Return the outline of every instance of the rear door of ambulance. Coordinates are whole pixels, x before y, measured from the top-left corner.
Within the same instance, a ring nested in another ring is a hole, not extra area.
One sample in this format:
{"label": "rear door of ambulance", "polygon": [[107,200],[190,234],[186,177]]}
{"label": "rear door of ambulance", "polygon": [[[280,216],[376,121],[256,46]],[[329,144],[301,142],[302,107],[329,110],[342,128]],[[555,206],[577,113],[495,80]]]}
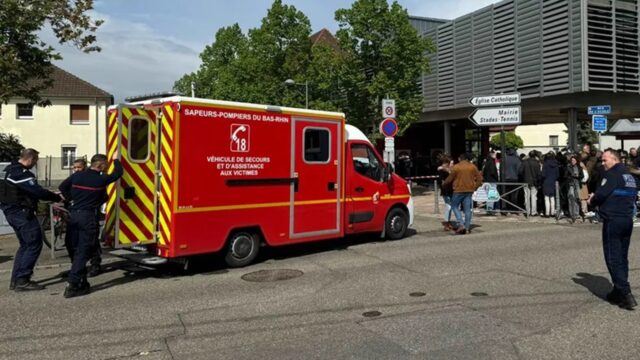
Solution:
{"label": "rear door of ambulance", "polygon": [[[155,243],[157,226],[159,166],[159,117],[157,111],[145,109],[141,106],[121,105],[109,113],[107,128],[107,155],[110,159],[112,155],[118,149],[124,173],[121,179],[107,188],[108,198],[106,209],[105,235],[116,248]],[[109,172],[113,171],[113,163],[109,167]]]}

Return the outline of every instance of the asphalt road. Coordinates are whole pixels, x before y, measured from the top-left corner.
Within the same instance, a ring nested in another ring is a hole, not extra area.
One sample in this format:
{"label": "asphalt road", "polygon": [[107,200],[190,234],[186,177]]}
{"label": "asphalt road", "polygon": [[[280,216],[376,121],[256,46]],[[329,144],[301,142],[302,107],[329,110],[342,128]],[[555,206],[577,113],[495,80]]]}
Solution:
{"label": "asphalt road", "polygon": [[[471,235],[455,236],[442,232],[436,219],[418,216],[415,227],[417,232],[405,240],[387,242],[372,236],[264,251],[259,263],[243,269],[228,269],[214,264],[216,259],[203,259],[192,273],[144,269],[119,261],[109,264],[109,271],[91,280],[95,292],[85,297],[63,299],[64,282],[57,275],[67,267],[45,266],[38,269],[35,278],[48,284],[46,291],[18,294],[7,290],[10,258],[0,256],[5,266],[0,272],[0,359],[636,359],[640,358],[640,311],[624,311],[601,300],[610,285],[601,253],[600,226],[591,224],[563,225],[526,222],[485,221]],[[637,294],[640,281],[640,246],[634,233],[631,250],[631,281]],[[296,276],[280,281],[245,281],[242,277],[247,274],[261,280],[274,280],[273,276]]]}

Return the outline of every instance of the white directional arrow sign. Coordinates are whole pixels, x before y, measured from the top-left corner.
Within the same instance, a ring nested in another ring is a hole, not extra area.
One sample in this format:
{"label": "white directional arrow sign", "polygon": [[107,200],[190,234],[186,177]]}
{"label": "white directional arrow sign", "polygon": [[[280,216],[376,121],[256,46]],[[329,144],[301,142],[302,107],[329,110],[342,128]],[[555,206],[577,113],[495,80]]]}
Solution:
{"label": "white directional arrow sign", "polygon": [[472,122],[478,126],[492,126],[513,125],[517,125],[521,124],[521,106],[516,106],[514,107],[484,108],[477,109],[468,117]]}
{"label": "white directional arrow sign", "polygon": [[511,105],[516,105],[521,103],[521,97],[520,93],[508,93],[510,94],[505,94],[485,96],[480,96],[472,97],[469,101],[471,105],[476,107],[483,106]]}

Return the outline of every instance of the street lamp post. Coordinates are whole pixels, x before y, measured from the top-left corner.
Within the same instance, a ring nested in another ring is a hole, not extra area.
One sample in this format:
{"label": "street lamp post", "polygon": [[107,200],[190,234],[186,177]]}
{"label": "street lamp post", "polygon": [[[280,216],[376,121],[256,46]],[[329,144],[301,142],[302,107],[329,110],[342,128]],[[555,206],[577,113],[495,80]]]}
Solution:
{"label": "street lamp post", "polygon": [[300,84],[296,83],[293,79],[287,79],[285,82],[286,85],[293,85],[304,86],[305,88],[305,108],[308,109],[309,107],[309,100],[308,85],[308,81],[304,81],[306,82],[304,84]]}

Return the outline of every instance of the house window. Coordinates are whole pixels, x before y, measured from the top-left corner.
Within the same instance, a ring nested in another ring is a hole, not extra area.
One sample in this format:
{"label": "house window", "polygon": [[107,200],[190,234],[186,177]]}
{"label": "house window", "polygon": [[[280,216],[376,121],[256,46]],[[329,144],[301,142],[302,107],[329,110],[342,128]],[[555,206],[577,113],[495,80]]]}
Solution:
{"label": "house window", "polygon": [[89,124],[89,105],[70,105],[70,124]]}
{"label": "house window", "polygon": [[18,119],[33,119],[33,104],[27,104],[21,103],[23,104],[17,104],[17,115]]}
{"label": "house window", "polygon": [[550,135],[549,138],[549,146],[554,147],[558,147],[558,136],[556,135]]}
{"label": "house window", "polygon": [[74,145],[63,145],[62,148],[62,157],[61,161],[63,170],[64,169],[70,169],[72,166],[73,162],[76,158],[76,146]]}
{"label": "house window", "polygon": [[310,163],[327,163],[330,158],[330,137],[328,129],[308,128],[304,129],[304,161]]}

